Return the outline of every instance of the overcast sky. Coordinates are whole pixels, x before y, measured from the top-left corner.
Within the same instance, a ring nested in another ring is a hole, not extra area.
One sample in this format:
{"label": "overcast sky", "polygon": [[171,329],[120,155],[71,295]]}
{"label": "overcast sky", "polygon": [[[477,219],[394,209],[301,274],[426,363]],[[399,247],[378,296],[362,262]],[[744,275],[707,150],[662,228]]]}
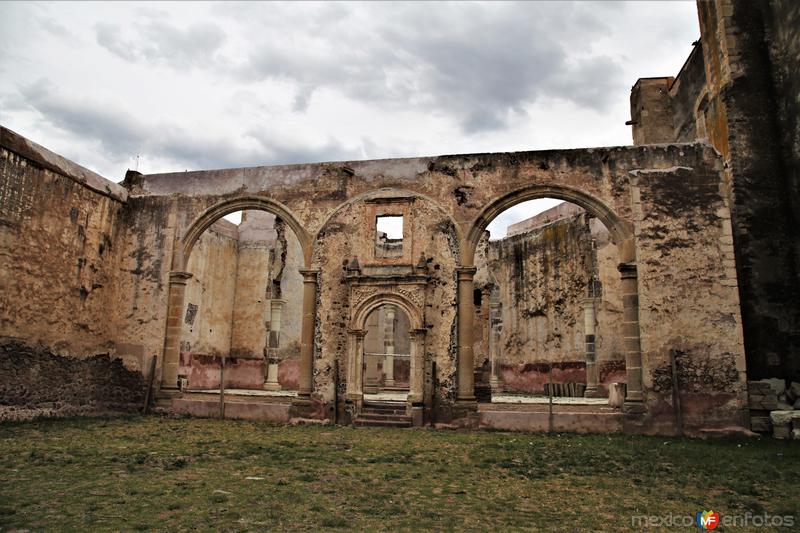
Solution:
{"label": "overcast sky", "polygon": [[[638,77],[676,75],[699,35],[695,2],[364,3],[0,3],[0,123],[116,182],[135,166],[143,173],[288,163],[631,144],[628,93]],[[527,206],[505,214],[509,221],[531,215]]]}

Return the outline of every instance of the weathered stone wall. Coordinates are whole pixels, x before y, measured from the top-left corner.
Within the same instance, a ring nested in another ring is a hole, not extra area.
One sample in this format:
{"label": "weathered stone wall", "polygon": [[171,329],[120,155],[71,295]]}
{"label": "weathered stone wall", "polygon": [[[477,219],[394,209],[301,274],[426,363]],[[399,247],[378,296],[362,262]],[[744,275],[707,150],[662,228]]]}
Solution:
{"label": "weathered stone wall", "polygon": [[220,356],[230,354],[234,311],[234,298],[237,282],[237,269],[239,258],[237,226],[223,219],[217,222],[201,236],[188,263],[188,271],[193,274],[186,287],[185,310],[182,316],[183,332],[181,343],[181,352],[189,354]]}
{"label": "weathered stone wall", "polygon": [[[47,162],[44,156],[54,155],[30,143],[28,153],[22,145],[17,153],[4,146],[0,149],[0,337],[16,337],[31,345],[41,345],[61,355],[84,356],[102,352],[114,352],[114,325],[108,318],[114,303],[114,282],[117,268],[118,230],[125,191],[108,181],[109,187],[121,195],[101,194],[76,180],[69,168],[61,168]],[[14,134],[3,128],[4,144]]]}
{"label": "weathered stone wall", "polygon": [[[599,288],[593,281],[600,281],[602,296],[596,297],[596,354],[602,382],[625,381],[620,325],[623,304],[619,292],[618,254],[616,245],[610,242],[608,232],[603,225],[572,204],[565,203],[554,209],[517,224],[518,228],[533,228],[506,238],[489,243],[489,259],[485,266],[498,290],[502,321],[498,363],[505,390],[535,393],[542,393],[552,366],[554,384],[565,381],[586,382],[586,348],[583,303]],[[475,364],[489,357],[483,351]]]}
{"label": "weathered stone wall", "polygon": [[116,301],[115,287],[122,250],[120,236],[127,190],[4,128],[0,128],[0,404],[22,407],[52,414],[70,414],[108,408],[120,409],[141,408],[144,386],[140,370],[144,358],[135,360],[132,373],[115,357],[115,321],[111,319]]}
{"label": "weathered stone wall", "polygon": [[[745,328],[744,333],[751,379],[776,376],[800,380],[800,320],[798,262],[797,219],[791,205],[791,161],[785,161],[785,142],[794,134],[783,129],[794,119],[789,115],[779,119],[778,110],[782,107],[790,115],[796,109],[797,93],[781,94],[775,84],[775,70],[771,68],[766,26],[771,14],[770,6],[790,19],[776,23],[776,36],[790,49],[797,36],[797,27],[788,28],[795,8],[787,8],[764,1],[721,0],[698,3],[710,101],[706,123],[713,122],[716,130],[711,140],[723,156],[732,199],[733,230]],[[785,77],[788,86],[780,87],[781,91],[792,87],[791,77]],[[791,68],[791,62],[777,68]]]}
{"label": "weathered stone wall", "polygon": [[[350,306],[345,267],[350,258],[356,257],[363,268],[380,267],[383,263],[375,254],[375,218],[370,216],[370,205],[360,199],[346,204],[336,211],[318,235],[314,253],[314,264],[319,265],[321,286],[318,301],[318,324],[315,363],[315,387],[328,403],[333,399],[333,388],[334,365],[339,364],[338,373],[340,391],[344,391],[346,384],[346,342]],[[448,217],[437,206],[421,198],[414,198],[411,214],[404,219],[404,247],[410,247],[409,257],[419,258],[423,255],[428,265],[430,278],[424,319],[428,332],[426,338],[426,360],[436,362],[439,400],[453,400],[455,393],[455,347],[452,333],[455,325],[455,274],[457,247],[454,228]],[[433,377],[429,365],[426,369],[426,382],[430,384]],[[398,268],[412,268],[409,263]]]}
{"label": "weathered stone wall", "polygon": [[706,80],[702,49],[702,44],[698,41],[680,71],[671,84],[669,92],[670,120],[673,130],[668,142],[692,142],[698,139],[703,139],[706,135],[702,109],[704,102]]}
{"label": "weathered stone wall", "polygon": [[[690,141],[705,138],[721,153],[725,164],[726,189],[732,209],[733,230],[750,379],[778,376],[793,380],[800,380],[800,307],[795,304],[800,296],[800,240],[796,237],[800,219],[800,127],[798,123],[800,84],[798,72],[800,52],[800,7],[794,2],[779,0],[699,0],[697,4],[701,31],[701,40],[670,87],[668,99],[651,91],[646,98],[640,88],[652,82],[650,78],[640,80],[631,92],[631,108],[634,143]],[[640,119],[641,109],[650,105],[664,111],[653,120]]]}
{"label": "weathered stone wall", "polygon": [[120,359],[113,359],[107,354],[81,358],[68,357],[57,355],[44,348],[32,348],[24,343],[15,341],[0,342],[0,405],[24,407],[30,409],[47,409],[49,414],[74,413],[76,407],[100,409],[113,409],[136,410],[141,409],[144,400],[145,382],[140,372],[127,369]]}
{"label": "weathered stone wall", "polygon": [[[142,367],[147,356],[165,354],[165,333],[185,319],[186,306],[167,320],[167,292],[185,280],[187,235],[229,212],[251,208],[272,210],[297,234],[304,267],[318,269],[313,399],[323,417],[345,388],[350,306],[346,265],[354,258],[378,278],[390,280],[410,274],[425,279],[425,297],[413,303],[423,310],[425,391],[430,391],[441,421],[456,409],[458,335],[455,316],[459,305],[471,313],[473,294],[459,302],[456,289],[456,267],[466,290],[478,240],[493,217],[515,203],[538,197],[555,197],[574,202],[602,219],[617,242],[621,261],[640,268],[639,288],[645,394],[650,409],[644,430],[662,431],[669,418],[663,404],[661,370],[670,352],[686,353],[695,369],[722,368],[714,385],[687,383],[699,399],[694,416],[730,423],[737,420],[741,385],[726,369],[743,370],[740,345],[736,344],[740,325],[729,235],[725,234],[727,212],[716,152],[702,145],[662,145],[576,150],[469,155],[196,172],[149,176],[128,173],[124,201],[90,183],[62,182],[44,172],[31,178],[40,199],[76,198],[80,205],[117,205],[89,214],[87,230],[109,233],[116,259],[116,273],[108,273],[108,303],[84,309],[66,303],[77,274],[62,267],[84,256],[94,276],[105,273],[98,239],[93,257],[68,235],[70,209],[59,205],[48,219],[47,202],[31,207],[37,217],[45,217],[47,242],[24,248],[26,235],[5,232],[3,252],[13,261],[36,265],[38,249],[63,250],[64,261],[40,267],[32,275],[7,270],[2,282],[28,298],[49,298],[40,287],[51,278],[58,280],[61,300],[36,310],[30,323],[4,321],[14,336],[37,338],[43,319],[70,326],[91,311],[88,329],[71,340],[88,355],[107,345],[131,366]],[[376,257],[374,217],[400,209],[406,220],[400,257]],[[231,368],[229,377],[251,376],[256,370],[242,363],[241,369]],[[11,180],[26,176],[21,164],[4,176],[4,187]],[[85,300],[103,295],[103,288],[95,287]],[[189,261],[203,250],[197,242]]]}
{"label": "weathered stone wall", "polygon": [[[771,0],[769,4],[769,9],[765,11],[766,39],[769,46],[769,52],[780,133],[780,139],[786,177],[795,221],[800,221],[800,29],[800,4],[792,0]],[[800,247],[800,242],[795,242],[795,248]]]}
{"label": "weathered stone wall", "polygon": [[670,353],[676,356],[679,388],[682,399],[684,423],[687,428],[709,427],[735,423],[746,425],[746,374],[737,295],[736,275],[730,217],[723,184],[708,179],[711,169],[703,170],[678,167],[665,171],[640,171],[634,173],[639,291],[639,313],[644,381],[653,429],[666,427],[673,412]]}

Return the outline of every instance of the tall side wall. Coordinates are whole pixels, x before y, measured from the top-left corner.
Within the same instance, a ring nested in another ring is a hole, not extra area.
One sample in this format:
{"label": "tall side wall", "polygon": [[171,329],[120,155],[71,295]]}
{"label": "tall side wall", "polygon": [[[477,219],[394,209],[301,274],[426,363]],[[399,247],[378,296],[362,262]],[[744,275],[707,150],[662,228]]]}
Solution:
{"label": "tall side wall", "polygon": [[649,78],[638,81],[630,95],[634,144],[676,142],[706,139],[720,152],[725,163],[726,193],[730,199],[749,379],[776,377],[800,381],[800,305],[800,239],[796,238],[800,215],[800,73],[800,5],[786,0],[701,0],[697,2],[702,38],[676,79],[658,78],[667,91]]}
{"label": "tall side wall", "polygon": [[53,410],[97,403],[120,405],[138,402],[143,391],[141,376],[109,358],[115,352],[113,312],[116,302],[115,283],[120,252],[119,227],[127,195],[124,189],[3,128],[0,135],[0,345],[0,404],[37,407],[44,404]]}
{"label": "tall side wall", "polygon": [[0,328],[1,336],[25,338],[27,342],[48,347],[57,353],[79,355],[113,351],[113,328],[107,316],[114,303],[113,286],[116,268],[115,245],[121,202],[90,190],[74,180],[4,148],[0,148],[0,169],[2,180],[0,187]]}

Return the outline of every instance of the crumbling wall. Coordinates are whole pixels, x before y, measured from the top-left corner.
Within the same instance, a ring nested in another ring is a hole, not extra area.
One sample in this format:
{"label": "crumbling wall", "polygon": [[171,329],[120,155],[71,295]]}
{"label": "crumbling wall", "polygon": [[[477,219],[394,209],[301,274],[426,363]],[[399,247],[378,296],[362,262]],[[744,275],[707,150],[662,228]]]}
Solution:
{"label": "crumbling wall", "polygon": [[[769,54],[780,133],[780,144],[790,199],[795,222],[800,221],[800,96],[800,29],[800,4],[792,0],[771,0],[765,14],[766,40],[769,47]],[[800,242],[795,247],[800,247]]]}
{"label": "crumbling wall", "polygon": [[[122,211],[118,239],[120,253],[114,304],[108,314],[116,324],[115,347],[117,355],[123,359],[129,368],[145,368],[147,359],[153,355],[158,356],[158,376],[161,368],[166,320],[167,296],[173,249],[175,242],[175,198],[162,198],[145,199],[131,196]],[[184,310],[180,320],[186,319]]]}
{"label": "crumbling wall", "polygon": [[[369,215],[368,205],[362,200],[356,200],[341,207],[326,223],[317,236],[313,260],[320,269],[320,296],[318,302],[318,321],[317,350],[315,354],[315,389],[325,402],[333,401],[334,372],[338,372],[338,388],[343,391],[346,384],[346,355],[348,319],[350,312],[348,288],[345,278],[347,263],[355,256],[363,269],[382,265],[380,258],[376,258],[374,243],[375,222]],[[449,218],[436,206],[422,198],[414,198],[411,213],[404,221],[404,247],[412,245],[411,256],[427,265],[430,278],[425,313],[426,329],[426,383],[432,382],[430,361],[436,363],[438,389],[436,393],[439,406],[451,403],[455,395],[455,376],[456,368],[453,329],[455,318],[455,274],[457,247],[454,237],[455,231]]]}
{"label": "crumbling wall", "polygon": [[688,430],[735,424],[747,427],[746,398],[746,374],[739,308],[736,299],[737,285],[730,215],[723,187],[713,177],[713,171],[678,167],[670,170],[637,171],[632,173],[635,192],[639,316],[644,386],[649,413],[649,431],[665,431],[675,419],[670,359],[673,355],[677,364],[677,381],[683,409],[683,423]]}
{"label": "crumbling wall", "polygon": [[[43,346],[57,354],[81,357],[97,353],[114,351],[115,324],[109,319],[114,303],[114,283],[118,266],[120,213],[126,197],[124,189],[65,160],[3,128],[0,152],[0,337],[22,338],[29,345]],[[101,193],[79,179],[86,179],[88,173],[96,185],[107,186],[110,192]]]}
{"label": "crumbling wall", "polygon": [[[624,360],[620,331],[622,306],[619,291],[618,252],[603,224],[578,210],[561,208],[555,215],[566,217],[551,222],[548,217],[544,226],[535,223],[537,217],[516,226],[534,229],[489,243],[489,257],[485,267],[498,287],[502,321],[498,363],[505,390],[541,394],[551,368],[555,371],[551,377],[555,383],[566,381],[586,382],[585,368],[586,350],[584,323],[584,301],[596,293],[596,351],[601,380],[624,381]],[[569,211],[582,214],[566,216]]]}
{"label": "crumbling wall", "polygon": [[[144,399],[145,383],[141,373],[127,369],[120,359],[110,357],[107,353],[81,358],[58,356],[45,347],[33,347],[18,341],[0,342],[0,406],[14,406],[30,409],[45,410],[45,414],[74,414],[90,409],[113,409],[134,410],[141,409]],[[4,418],[0,410],[0,419]]]}
{"label": "crumbling wall", "polygon": [[[676,79],[658,78],[669,90],[653,90],[651,77],[639,80],[630,94],[634,144],[706,139],[720,152],[725,163],[726,192],[731,209],[748,366],[751,380],[774,376],[800,381],[800,363],[795,355],[800,349],[800,307],[795,304],[800,295],[800,243],[796,237],[800,214],[800,124],[798,120],[800,85],[798,63],[800,55],[800,9],[796,2],[781,0],[697,0],[701,38]],[[648,107],[658,112],[643,116]]]}

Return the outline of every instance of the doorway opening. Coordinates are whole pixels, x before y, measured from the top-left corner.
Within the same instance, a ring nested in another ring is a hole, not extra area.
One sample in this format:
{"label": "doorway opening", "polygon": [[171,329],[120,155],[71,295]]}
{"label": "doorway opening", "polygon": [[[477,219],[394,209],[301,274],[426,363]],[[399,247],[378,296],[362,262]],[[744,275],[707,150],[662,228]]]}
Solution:
{"label": "doorway opening", "polygon": [[390,304],[384,304],[373,310],[368,316],[365,323],[364,351],[363,355],[364,373],[363,391],[365,396],[365,401],[406,401],[410,389],[411,367],[411,351],[410,322],[408,316],[400,307]]}

